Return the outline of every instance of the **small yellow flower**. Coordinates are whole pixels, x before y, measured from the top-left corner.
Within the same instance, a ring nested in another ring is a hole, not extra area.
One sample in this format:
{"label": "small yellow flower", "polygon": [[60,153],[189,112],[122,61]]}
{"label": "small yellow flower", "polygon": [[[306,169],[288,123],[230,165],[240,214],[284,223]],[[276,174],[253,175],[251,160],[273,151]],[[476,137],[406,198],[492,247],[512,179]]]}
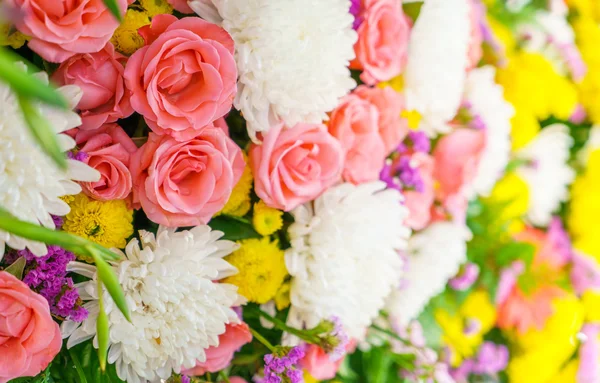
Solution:
{"label": "small yellow flower", "polygon": [[403,110],[401,113],[401,117],[407,120],[409,128],[413,130],[414,130],[418,129],[420,122],[422,118],[421,114],[418,111],[414,110]]}
{"label": "small yellow flower", "polygon": [[461,314],[452,314],[442,309],[437,309],[434,314],[435,319],[443,331],[442,340],[448,347],[451,353],[451,365],[455,367],[459,366],[463,360],[472,357],[475,353],[479,345],[484,341],[480,331],[465,331],[471,322],[467,321]]}
{"label": "small yellow flower", "polygon": [[173,7],[165,0],[140,0],[141,6],[146,10],[147,14],[151,17],[161,14],[173,14]]}
{"label": "small yellow flower", "polygon": [[400,75],[395,77],[388,81],[382,82],[377,85],[378,87],[383,89],[389,86],[397,92],[402,92],[404,88],[404,80],[402,75]]}
{"label": "small yellow flower", "polygon": [[248,239],[237,242],[242,246],[225,259],[240,271],[235,275],[224,279],[223,282],[232,284],[238,286],[238,292],[252,302],[263,304],[274,298],[288,273],[284,261],[284,253],[279,247],[278,241],[271,241],[267,236],[260,239]]}
{"label": "small yellow flower", "polygon": [[116,247],[123,248],[126,246],[126,239],[133,234],[133,211],[128,209],[126,203],[121,200],[104,201],[106,202],[92,200],[83,194],[80,194],[73,197],[72,201],[69,203],[71,210],[64,218],[63,230],[90,240],[108,248]]}
{"label": "small yellow flower", "polygon": [[115,31],[111,39],[112,44],[114,45],[116,50],[126,55],[130,55],[140,48],[144,45],[144,41],[141,35],[138,34],[138,29],[151,23],[148,12],[132,9],[128,9],[124,18],[123,22]]}
{"label": "small yellow flower", "polygon": [[282,216],[283,212],[279,210],[269,207],[261,200],[258,203],[254,204],[254,214],[252,222],[255,229],[258,233],[264,236],[270,235],[282,228],[283,224]]}
{"label": "small yellow flower", "polygon": [[288,307],[291,303],[290,296],[290,292],[291,286],[290,282],[286,282],[281,285],[274,298],[275,303],[277,310],[282,310]]}
{"label": "small yellow flower", "polygon": [[223,208],[217,215],[223,214],[228,215],[241,217],[247,214],[251,207],[250,196],[250,192],[252,188],[253,178],[250,166],[249,166],[247,157],[245,153],[243,153],[246,166],[242,175],[239,181],[235,186],[229,199]]}
{"label": "small yellow flower", "polygon": [[594,290],[588,290],[582,295],[581,300],[585,309],[586,315],[586,321],[591,322],[600,323],[600,291]]}
{"label": "small yellow flower", "polygon": [[512,172],[505,175],[495,186],[490,196],[486,200],[494,204],[503,205],[503,209],[498,217],[498,222],[505,222],[515,220],[517,221],[526,214],[529,207],[529,190],[526,182],[514,172]]}
{"label": "small yellow flower", "polygon": [[15,49],[21,48],[25,43],[30,40],[30,37],[25,35],[20,32],[15,30],[11,30],[11,26],[6,24],[7,25],[0,25],[0,46],[9,46]]}
{"label": "small yellow flower", "polygon": [[488,292],[484,290],[478,290],[473,292],[472,292],[462,304],[459,311],[464,318],[471,319],[475,319],[479,322],[480,328],[479,332],[483,334],[486,333],[493,328],[496,321],[497,312],[495,307],[491,300]]}

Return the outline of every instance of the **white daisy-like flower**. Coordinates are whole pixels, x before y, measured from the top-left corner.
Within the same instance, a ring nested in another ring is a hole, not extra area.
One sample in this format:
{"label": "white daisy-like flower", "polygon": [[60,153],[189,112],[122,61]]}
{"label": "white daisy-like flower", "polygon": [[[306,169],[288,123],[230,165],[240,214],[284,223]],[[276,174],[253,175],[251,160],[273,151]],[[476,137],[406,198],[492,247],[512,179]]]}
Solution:
{"label": "white daisy-like flower", "polygon": [[451,129],[447,124],[455,115],[461,103],[466,75],[468,46],[470,39],[470,12],[468,0],[429,0],[424,2],[411,34],[408,50],[408,57],[406,69],[404,75],[407,108],[418,111],[422,117],[420,128],[433,138],[440,133],[448,133]]}
{"label": "white daisy-like flower", "polygon": [[349,335],[357,339],[363,338],[366,330],[385,303],[385,298],[400,284],[403,262],[398,251],[405,249],[410,232],[404,223],[409,211],[402,205],[403,197],[397,190],[387,189],[384,183],[377,181],[356,186],[346,183],[331,188],[313,202],[299,207],[292,211],[295,221],[290,227],[291,248],[286,251],[286,267],[293,278],[290,291],[291,307],[288,317],[288,324],[298,328],[312,328],[322,320],[335,316],[339,317]]}
{"label": "white daisy-like flower", "polygon": [[412,320],[417,318],[431,298],[443,292],[448,281],[457,274],[462,263],[466,261],[466,243],[470,240],[472,235],[469,229],[463,224],[452,222],[436,222],[410,238],[407,253],[407,265],[404,274],[402,287],[394,291],[387,300],[386,309],[394,321],[405,327]]}
{"label": "white daisy-like flower", "polygon": [[349,63],[354,57],[354,44],[358,36],[352,27],[353,17],[349,12],[350,0],[193,0],[188,3],[196,13],[209,21],[220,25],[231,34],[235,42],[235,54],[239,74],[238,89],[234,104],[244,115],[250,136],[255,140],[256,132],[265,132],[282,120],[290,127],[299,122],[319,123],[327,118],[326,112],[330,111],[338,105],[339,99],[345,95],[356,85],[348,68]]}
{"label": "white daisy-like flower", "polygon": [[[30,133],[25,121],[16,96],[6,84],[0,82],[0,206],[21,220],[41,225],[51,229],[55,228],[51,214],[63,216],[70,212],[70,207],[58,197],[80,193],[81,188],[75,181],[97,181],[100,176],[98,172],[81,162],[69,158],[67,171],[60,170],[50,158],[44,153]],[[75,147],[75,142],[71,137],[60,133],[80,125],[81,121],[79,116],[71,110],[63,110],[36,103],[41,115],[45,117],[56,133],[61,149],[65,152]],[[47,247],[42,243],[25,239],[0,230],[0,259],[2,259],[6,245],[19,250],[27,248],[35,255],[42,256],[47,254]],[[76,86],[65,86],[59,89],[73,108],[79,101],[83,92]],[[48,75],[42,72],[35,75],[48,84]]]}
{"label": "white daisy-like flower", "polygon": [[527,215],[528,220],[535,225],[542,226],[549,224],[553,214],[559,207],[560,203],[568,199],[569,193],[568,187],[574,180],[575,172],[568,164],[570,147],[574,144],[567,125],[561,124],[554,124],[545,128],[525,147],[519,150],[515,155],[519,158],[525,160],[527,164],[518,168],[517,173],[527,184],[530,192],[529,205]]}
{"label": "white daisy-like flower", "polygon": [[471,109],[484,123],[486,136],[484,149],[471,188],[473,192],[479,195],[488,196],[495,184],[502,175],[509,161],[511,146],[510,136],[511,126],[511,119],[514,113],[514,107],[504,99],[502,87],[495,82],[495,70],[491,65],[469,71],[465,87],[465,99],[471,104]]}
{"label": "white daisy-like flower", "polygon": [[[194,367],[197,361],[206,361],[205,349],[219,344],[219,335],[225,333],[225,324],[238,322],[238,318],[232,307],[243,302],[234,285],[216,282],[221,279],[236,273],[236,269],[222,258],[236,249],[238,245],[233,242],[219,239],[224,233],[211,230],[209,226],[199,226],[187,231],[175,232],[174,228],[160,227],[156,235],[140,230],[141,246],[137,239],[132,239],[127,246],[121,260],[113,264],[131,313],[131,323],[126,320],[105,290],[103,296],[109,320],[110,338],[108,363],[116,363],[118,377],[130,383],[159,382],[170,377],[173,372],[179,373],[182,369]],[[82,324],[70,321],[63,322],[61,330],[69,348],[96,335],[96,322],[99,309],[95,266],[74,262],[69,265],[69,270],[93,279],[78,285],[81,297],[86,302],[84,306],[89,312],[89,316]]]}

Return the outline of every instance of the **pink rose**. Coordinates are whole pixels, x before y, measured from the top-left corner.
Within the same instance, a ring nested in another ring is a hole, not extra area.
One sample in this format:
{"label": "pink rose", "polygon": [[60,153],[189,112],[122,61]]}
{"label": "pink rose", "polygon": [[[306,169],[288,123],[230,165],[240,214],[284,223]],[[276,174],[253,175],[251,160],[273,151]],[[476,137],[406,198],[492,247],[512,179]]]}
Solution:
{"label": "pink rose", "polygon": [[5,383],[17,377],[34,376],[43,371],[59,352],[62,346],[61,335],[58,324],[53,321],[49,309],[48,302],[40,295],[30,290],[28,286],[7,272],[0,271],[0,383]]}
{"label": "pink rose", "polygon": [[237,71],[233,55],[234,44],[229,34],[219,26],[207,22],[197,17],[190,17],[179,20],[171,15],[158,15],[153,18],[151,25],[140,28],[139,33],[144,37],[146,45],[134,53],[128,61],[125,71],[126,86],[133,91],[131,102],[134,110],[143,115],[150,128],[158,135],[169,135],[179,141],[189,140],[199,134],[202,129],[229,112],[236,92]]}
{"label": "pink rose", "polygon": [[401,73],[405,65],[407,57],[407,50],[411,26],[409,18],[404,15],[400,0],[371,0],[363,2],[364,11],[361,16],[363,20],[358,29],[358,39],[354,46],[356,58],[351,64],[351,68],[363,70],[360,77],[363,82],[371,86],[378,82],[390,80]]}
{"label": "pink rose", "polygon": [[107,43],[103,49],[96,53],[78,54],[63,62],[53,75],[52,80],[58,85],[75,84],[83,90],[83,96],[77,106],[81,113],[82,123],[80,128],[85,130],[98,128],[103,124],[117,121],[118,119],[128,117],[134,112],[130,102],[131,91],[126,89],[123,76],[124,68],[127,58],[114,50],[113,44]]}
{"label": "pink rose", "polygon": [[475,68],[483,56],[483,51],[482,47],[483,41],[483,35],[480,24],[480,17],[485,17],[485,12],[482,16],[482,9],[481,11],[482,4],[480,4],[474,0],[470,0],[470,22],[471,26],[470,31],[470,40],[468,50],[468,65],[467,70]]}
{"label": "pink rose", "polygon": [[378,124],[379,112],[376,106],[354,94],[350,94],[343,99],[340,104],[331,114],[328,126],[330,134],[339,140],[345,155],[345,162],[342,176],[345,181],[357,184],[379,179],[379,174],[386,158],[385,146],[382,138],[379,133]]}
{"label": "pink rose", "polygon": [[390,87],[382,88],[372,88],[365,86],[359,86],[353,92],[355,95],[368,101],[377,107],[379,113],[378,126],[379,132],[384,142],[386,154],[388,154],[395,150],[408,134],[409,128],[405,119],[401,118],[400,114],[405,109],[405,103],[402,94],[395,91]]}
{"label": "pink rose", "polygon": [[[20,9],[26,16],[21,20],[17,20],[16,26],[19,31],[32,37],[27,46],[49,62],[60,63],[78,53],[90,53],[99,52],[111,38],[119,23],[106,7],[101,0],[6,0],[7,5]],[[123,15],[127,7],[127,0],[115,0]]]}
{"label": "pink rose", "polygon": [[245,165],[241,150],[221,129],[211,125],[206,127],[197,137],[183,142],[177,141],[171,137],[150,133],[147,143],[142,146],[131,159],[131,170],[133,181],[133,202],[136,207],[142,207],[147,216],[154,222],[172,227],[181,226],[195,226],[207,223],[215,213],[221,210],[229,198],[234,187],[242,175]]}
{"label": "pink rose", "polygon": [[465,214],[469,187],[475,177],[481,156],[485,146],[485,131],[459,127],[449,134],[441,138],[434,149],[433,154],[435,161],[433,177],[439,183],[436,192],[436,197],[442,202],[449,212],[455,216]]}
{"label": "pink rose", "polygon": [[435,198],[434,191],[434,182],[433,178],[434,164],[434,159],[426,153],[420,152],[416,152],[411,156],[411,160],[415,165],[423,182],[423,191],[409,190],[405,190],[403,193],[405,197],[405,204],[410,212],[406,223],[409,227],[415,230],[420,230],[426,227],[432,217],[430,211]]}
{"label": "pink rose", "polygon": [[249,154],[252,171],[255,177],[255,190],[257,194],[268,206],[282,210],[289,211],[301,204],[313,200],[329,187],[339,180],[343,167],[343,150],[339,142],[327,132],[327,128],[320,124],[308,124],[300,123],[292,128],[284,129],[283,123],[273,127],[264,137],[262,145],[252,144]]}
{"label": "pink rose", "polygon": [[[301,359],[299,364],[301,368],[305,369],[315,380],[328,380],[334,378],[344,359],[343,357],[336,361],[332,361],[330,356],[321,348],[315,345],[310,344],[306,346],[304,358]],[[355,348],[356,341],[351,340],[345,350],[349,352]]]}
{"label": "pink rose", "polygon": [[239,324],[227,324],[225,333],[219,336],[219,345],[215,347],[213,346],[206,350],[206,362],[198,362],[194,368],[183,371],[183,374],[193,376],[199,376],[208,372],[213,373],[221,370],[227,367],[233,358],[235,352],[244,345],[253,340],[248,325],[243,322]]}
{"label": "pink rose", "polygon": [[101,173],[100,181],[94,182],[83,182],[82,187],[85,194],[97,200],[105,201],[119,199],[126,199],[132,191],[132,178],[129,170],[130,158],[137,150],[136,145],[120,126],[116,124],[106,124],[97,129],[91,130],[80,130],[75,137],[76,143],[80,146],[80,150],[87,155],[84,162]]}
{"label": "pink rose", "polygon": [[188,4],[188,0],[167,0],[168,3],[177,11],[186,14],[190,14],[195,12],[190,8]]}

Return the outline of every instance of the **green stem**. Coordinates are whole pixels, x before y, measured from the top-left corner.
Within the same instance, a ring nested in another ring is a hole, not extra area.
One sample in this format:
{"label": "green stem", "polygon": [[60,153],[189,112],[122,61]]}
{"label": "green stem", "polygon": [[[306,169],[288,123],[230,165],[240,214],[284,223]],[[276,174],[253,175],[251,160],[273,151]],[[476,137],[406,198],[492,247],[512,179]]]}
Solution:
{"label": "green stem", "polygon": [[222,370],[221,370],[218,375],[218,376],[222,378],[222,380],[226,383],[230,383],[230,381],[226,373]]}
{"label": "green stem", "polygon": [[320,339],[316,336],[308,335],[304,330],[300,330],[289,326],[279,319],[271,316],[265,312],[259,309],[258,314],[273,324],[278,329],[289,333],[298,337],[309,343],[314,344],[320,344]]}
{"label": "green stem", "polygon": [[77,356],[74,352],[73,349],[68,349],[68,352],[70,357],[74,364],[77,373],[79,378],[79,383],[87,383],[87,379],[86,378],[85,373]]}
{"label": "green stem", "polygon": [[400,336],[393,332],[389,330],[385,329],[373,324],[371,328],[375,330],[385,334],[407,345],[411,345],[411,343],[405,339],[401,338]]}
{"label": "green stem", "polygon": [[276,351],[274,346],[265,338],[259,333],[255,330],[251,328],[250,327],[250,331],[255,338],[261,343],[268,348],[271,352],[275,352]]}

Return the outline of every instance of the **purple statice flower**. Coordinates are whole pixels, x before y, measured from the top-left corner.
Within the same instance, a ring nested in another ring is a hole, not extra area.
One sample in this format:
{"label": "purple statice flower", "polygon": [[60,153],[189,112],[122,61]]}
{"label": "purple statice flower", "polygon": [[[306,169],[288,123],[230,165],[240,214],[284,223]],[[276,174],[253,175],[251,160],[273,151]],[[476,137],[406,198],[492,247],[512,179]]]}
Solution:
{"label": "purple statice flower", "polygon": [[53,221],[56,228],[56,229],[60,229],[62,226],[64,222],[63,217],[58,216],[54,215],[51,215]]}
{"label": "purple statice flower", "polygon": [[397,163],[396,171],[398,172],[398,176],[400,180],[405,188],[413,188],[419,192],[424,192],[424,183],[418,168],[413,167],[411,163],[411,158],[407,156],[403,156]]}
{"label": "purple statice flower", "polygon": [[303,377],[302,370],[297,367],[298,363],[305,356],[304,345],[291,348],[285,355],[280,356],[273,354],[268,354],[264,356],[264,377],[256,377],[253,379],[255,383],[281,383],[285,377],[292,383],[303,383]]}
{"label": "purple statice flower", "polygon": [[501,272],[496,294],[495,302],[497,306],[501,305],[509,296],[513,288],[516,284],[519,277],[525,270],[525,265],[523,261],[519,260],[514,262],[508,267],[503,269]]}
{"label": "purple statice flower", "polygon": [[190,383],[191,381],[190,377],[186,375],[181,375],[181,383]]}
{"label": "purple statice flower", "polygon": [[361,0],[351,0],[350,13],[354,16],[353,29],[357,30],[361,24],[363,20],[363,18],[360,14],[361,10]]}
{"label": "purple statice flower", "polygon": [[466,263],[463,268],[461,273],[450,280],[449,284],[452,289],[459,291],[464,291],[470,288],[477,279],[480,271],[479,266],[473,263]]}
{"label": "purple statice flower", "polygon": [[424,132],[420,131],[410,131],[408,134],[408,138],[412,143],[412,147],[414,151],[418,152],[429,153],[431,147],[431,143],[429,138]]}
{"label": "purple statice flower", "polygon": [[463,333],[467,336],[469,336],[477,334],[481,331],[482,326],[480,321],[477,319],[473,318],[469,318],[464,328]]}
{"label": "purple statice flower", "polygon": [[558,217],[554,217],[551,222],[548,228],[548,240],[552,243],[553,247],[557,249],[557,255],[561,258],[562,263],[566,263],[571,260],[573,255],[573,251],[570,238],[564,227],[560,218]]}
{"label": "purple statice flower", "polygon": [[380,173],[380,179],[386,183],[388,188],[397,190],[402,192],[402,186],[398,177],[394,175],[393,170],[392,164],[392,160],[388,159]]}
{"label": "purple statice flower", "polygon": [[82,151],[78,151],[74,152],[75,151],[69,151],[67,154],[68,159],[72,159],[83,162],[90,156],[88,154]]}
{"label": "purple statice flower", "polygon": [[469,124],[470,127],[477,130],[484,130],[486,127],[486,125],[484,121],[479,114],[474,114]]}
{"label": "purple statice flower", "polygon": [[569,70],[574,80],[577,82],[584,78],[588,70],[587,66],[581,55],[580,51],[574,43],[560,43],[556,40],[556,45],[561,55],[566,63]]}
{"label": "purple statice flower", "polygon": [[330,320],[334,325],[334,329],[330,334],[336,338],[338,342],[337,344],[329,355],[331,361],[337,361],[343,357],[346,353],[346,349],[349,342],[349,338],[347,334],[344,330],[343,325],[340,320],[338,316],[333,316]]}
{"label": "purple statice flower", "polygon": [[598,361],[600,358],[600,345],[597,337],[600,335],[600,325],[596,324],[587,324],[583,326],[582,332],[584,339],[579,351],[579,367],[577,375],[577,382],[596,382],[600,381],[600,365]]}
{"label": "purple statice flower", "polygon": [[68,318],[75,321],[81,321],[87,318],[88,313],[86,309],[81,306],[81,301],[77,289],[74,285],[73,280],[67,276],[67,264],[75,259],[75,255],[58,246],[48,246],[48,254],[42,257],[37,257],[28,250],[22,250],[17,252],[18,256],[24,257],[26,261],[25,274],[23,281],[26,284],[33,290],[37,292],[47,300],[52,314],[64,318]]}
{"label": "purple statice flower", "polygon": [[472,367],[473,373],[480,375],[494,375],[503,370],[507,367],[509,359],[509,353],[507,347],[504,345],[494,343],[486,341],[482,345]]}
{"label": "purple statice flower", "polygon": [[591,288],[600,289],[600,268],[596,260],[589,256],[575,252],[572,258],[572,266],[570,274],[570,280],[577,294],[582,294],[587,290]]}

